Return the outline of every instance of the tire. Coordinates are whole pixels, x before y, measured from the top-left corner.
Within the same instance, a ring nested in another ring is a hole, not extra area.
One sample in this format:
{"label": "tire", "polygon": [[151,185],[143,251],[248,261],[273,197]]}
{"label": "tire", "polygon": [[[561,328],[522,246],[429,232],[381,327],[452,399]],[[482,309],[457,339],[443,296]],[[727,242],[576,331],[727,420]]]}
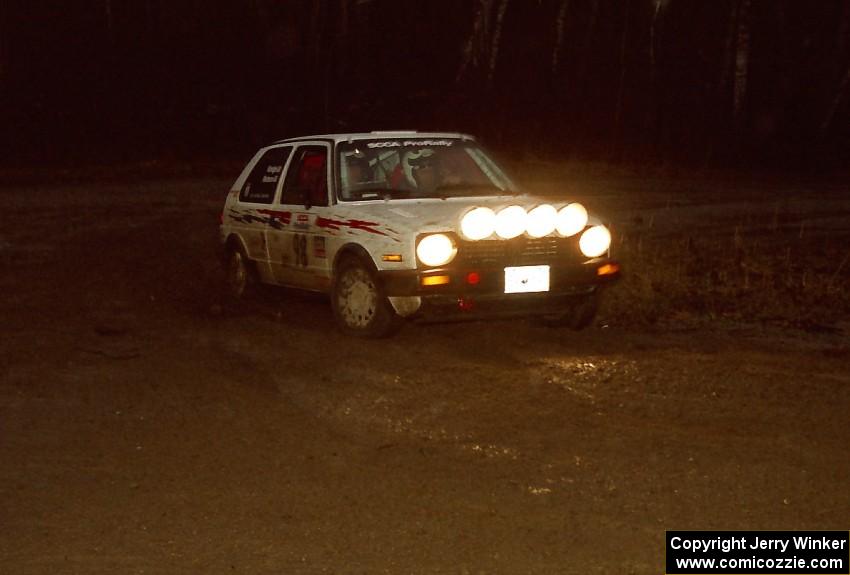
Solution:
{"label": "tire", "polygon": [[561,313],[541,317],[541,323],[546,326],[556,328],[566,327],[578,331],[582,330],[591,325],[596,317],[599,308],[600,296],[598,292],[577,298],[573,305],[567,310]]}
{"label": "tire", "polygon": [[229,299],[234,302],[241,302],[251,298],[256,293],[257,285],[257,280],[256,273],[250,261],[247,256],[241,248],[232,246],[227,249],[225,260],[225,282],[226,292]]}
{"label": "tire", "polygon": [[338,326],[343,333],[357,337],[379,338],[388,336],[398,331],[403,324],[403,319],[397,314],[383,293],[373,270],[357,257],[347,257],[339,264],[335,274],[331,296],[334,316]]}

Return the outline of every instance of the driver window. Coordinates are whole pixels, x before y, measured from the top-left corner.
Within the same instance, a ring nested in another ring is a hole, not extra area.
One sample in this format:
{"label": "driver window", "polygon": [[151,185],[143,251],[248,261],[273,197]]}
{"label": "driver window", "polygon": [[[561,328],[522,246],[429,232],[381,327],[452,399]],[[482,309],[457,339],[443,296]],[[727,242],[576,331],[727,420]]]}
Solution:
{"label": "driver window", "polygon": [[297,150],[289,169],[285,180],[281,203],[286,204],[308,204],[312,206],[328,206],[327,151],[326,146],[301,146]]}

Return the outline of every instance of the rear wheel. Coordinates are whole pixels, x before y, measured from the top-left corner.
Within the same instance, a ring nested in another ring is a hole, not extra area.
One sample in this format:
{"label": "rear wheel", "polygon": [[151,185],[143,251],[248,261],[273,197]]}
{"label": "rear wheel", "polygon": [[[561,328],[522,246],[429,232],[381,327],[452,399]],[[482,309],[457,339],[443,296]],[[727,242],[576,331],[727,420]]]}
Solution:
{"label": "rear wheel", "polygon": [[237,247],[231,247],[227,249],[225,265],[225,280],[227,292],[230,299],[234,301],[242,301],[250,297],[255,292],[257,283],[254,270],[243,250]]}
{"label": "rear wheel", "polygon": [[596,317],[599,308],[600,296],[599,291],[593,293],[576,299],[574,303],[566,310],[560,313],[543,316],[542,321],[543,325],[551,327],[566,327],[577,331],[584,329],[590,325]]}
{"label": "rear wheel", "polygon": [[337,268],[331,296],[334,315],[338,325],[344,333],[359,337],[385,337],[397,331],[403,323],[403,319],[398,316],[388,300],[383,294],[375,275],[359,258],[349,257],[342,261]]}

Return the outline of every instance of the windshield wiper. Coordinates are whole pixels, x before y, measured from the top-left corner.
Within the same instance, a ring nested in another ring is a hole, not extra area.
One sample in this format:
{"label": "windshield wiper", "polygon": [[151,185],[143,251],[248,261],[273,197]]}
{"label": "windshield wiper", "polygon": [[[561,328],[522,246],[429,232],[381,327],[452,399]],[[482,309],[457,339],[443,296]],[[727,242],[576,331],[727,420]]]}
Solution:
{"label": "windshield wiper", "polygon": [[350,200],[356,201],[361,200],[384,199],[391,199],[395,196],[405,197],[410,193],[404,190],[393,189],[385,186],[365,186],[358,187],[348,190]]}
{"label": "windshield wiper", "polygon": [[437,187],[436,190],[437,194],[441,197],[448,197],[450,194],[446,192],[459,191],[464,191],[475,192],[474,195],[482,195],[481,191],[494,191],[498,193],[498,195],[517,195],[518,192],[510,190],[503,189],[493,184],[482,184],[460,183],[454,184],[444,184]]}

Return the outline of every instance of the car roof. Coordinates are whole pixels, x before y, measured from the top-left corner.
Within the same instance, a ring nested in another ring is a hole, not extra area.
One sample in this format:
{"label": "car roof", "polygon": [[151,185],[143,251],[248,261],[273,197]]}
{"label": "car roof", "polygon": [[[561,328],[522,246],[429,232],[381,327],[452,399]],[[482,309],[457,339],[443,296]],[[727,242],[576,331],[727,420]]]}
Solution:
{"label": "car roof", "polygon": [[310,140],[329,140],[336,143],[359,140],[389,139],[404,138],[427,139],[445,139],[449,138],[453,139],[474,140],[471,135],[461,133],[441,132],[420,132],[412,130],[403,130],[399,131],[379,131],[356,133],[347,133],[301,136],[274,141],[273,144],[277,144]]}

